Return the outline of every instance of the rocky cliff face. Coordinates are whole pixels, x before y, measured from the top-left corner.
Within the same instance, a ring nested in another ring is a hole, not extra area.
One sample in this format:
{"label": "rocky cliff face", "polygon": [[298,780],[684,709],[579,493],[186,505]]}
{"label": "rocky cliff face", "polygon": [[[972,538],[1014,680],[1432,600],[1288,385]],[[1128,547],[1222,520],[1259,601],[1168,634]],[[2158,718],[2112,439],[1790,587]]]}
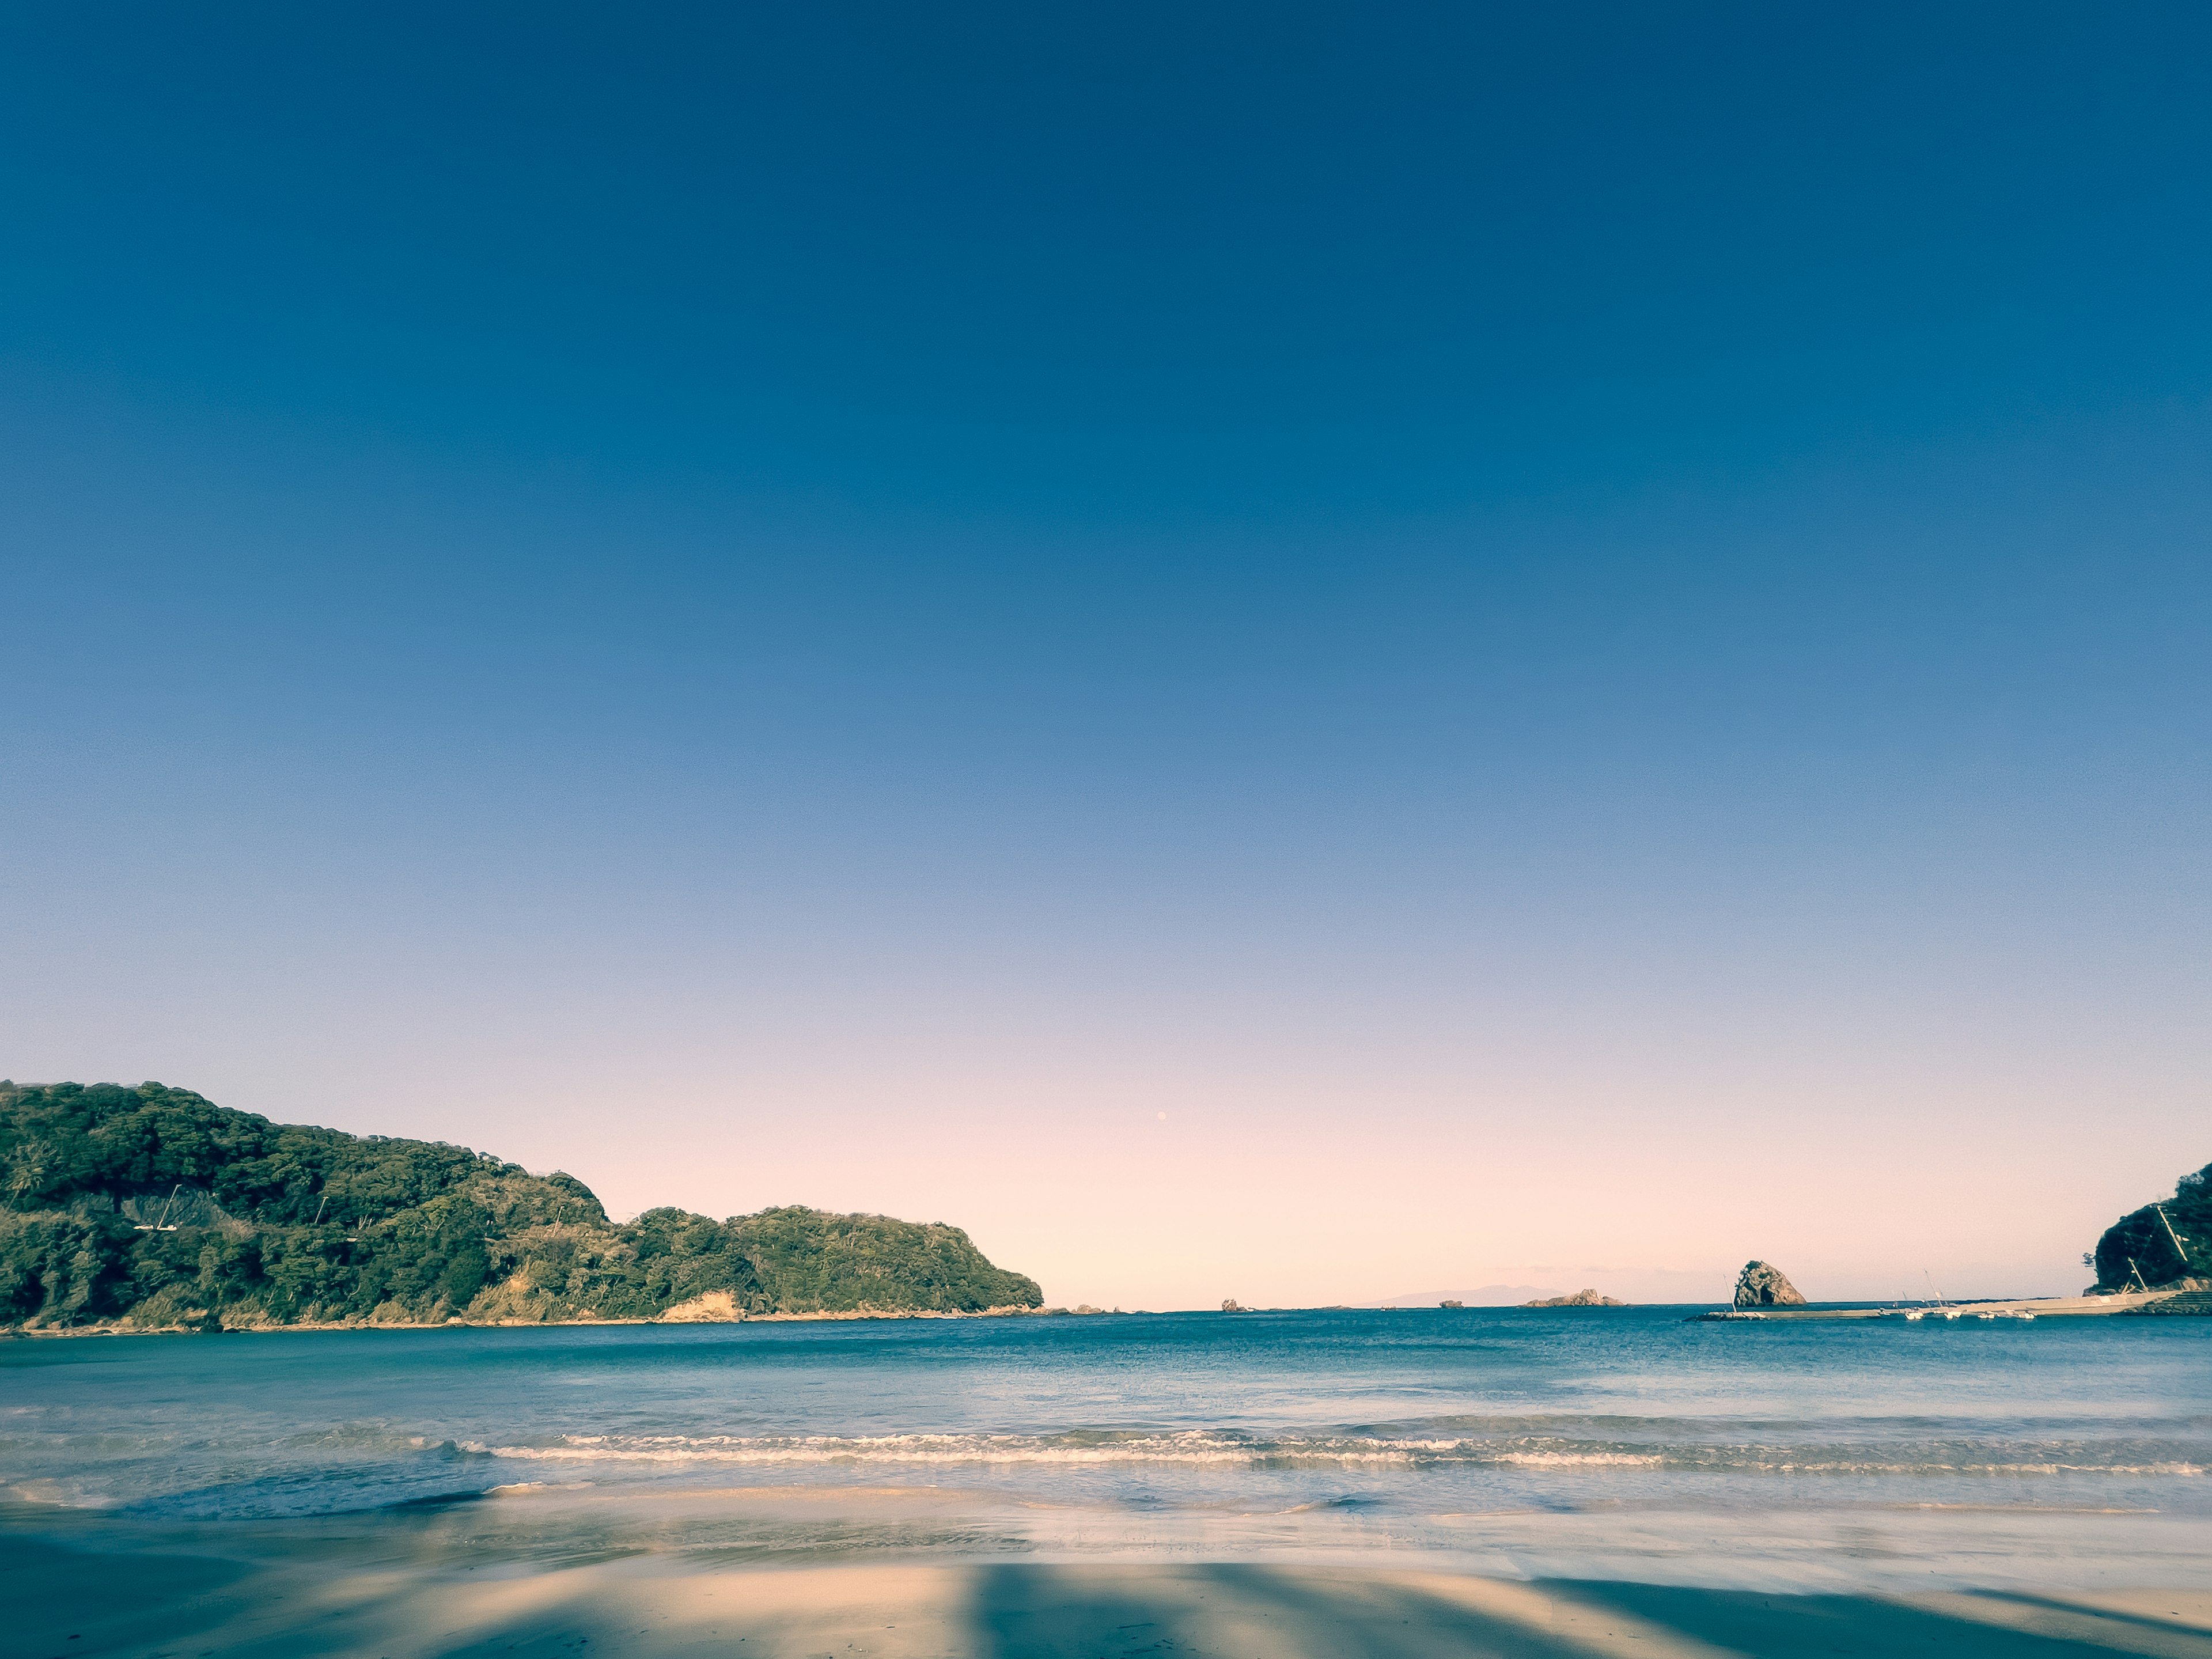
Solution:
{"label": "rocky cliff face", "polygon": [[1797,1305],[1805,1305],[1806,1299],[1778,1269],[1763,1261],[1755,1260],[1747,1263],[1740,1274],[1734,1292],[1734,1305],[1738,1308]]}

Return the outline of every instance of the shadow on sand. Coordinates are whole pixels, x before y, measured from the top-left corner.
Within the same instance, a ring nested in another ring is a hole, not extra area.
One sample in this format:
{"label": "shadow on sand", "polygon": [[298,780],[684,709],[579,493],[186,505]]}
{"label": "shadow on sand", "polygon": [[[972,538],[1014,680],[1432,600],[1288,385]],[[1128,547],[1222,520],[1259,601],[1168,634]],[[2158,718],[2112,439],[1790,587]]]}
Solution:
{"label": "shadow on sand", "polygon": [[1139,1568],[1009,1565],[975,1569],[969,1647],[975,1659],[1116,1659],[1136,1655],[1374,1659],[1452,1655],[1516,1659],[1580,1659],[1613,1652],[1675,1659],[1748,1656],[1943,1654],[1984,1659],[2060,1659],[2060,1656],[2124,1653],[2212,1656],[2212,1634],[2142,1614],[2094,1611],[2063,1601],[2021,1596],[1966,1595],[1898,1601],[1864,1596],[1781,1595],[1607,1583],[1524,1583],[1449,1577],[1219,1565]]}
{"label": "shadow on sand", "polygon": [[24,1659],[99,1655],[170,1659],[399,1659],[399,1656],[727,1656],[754,1659],[1110,1659],[1170,1655],[1218,1659],[1735,1659],[1848,1654],[1963,1656],[1965,1659],[2042,1659],[2121,1654],[2212,1659],[2212,1596],[2107,1597],[2096,1605],[2057,1595],[1966,1594],[1910,1597],[1781,1595],[1597,1582],[1524,1583],[1437,1573],[1275,1565],[889,1565],[774,1568],[708,1565],[680,1551],[558,1565],[448,1559],[431,1568],[391,1550],[248,1564],[197,1552],[69,1547],[0,1532],[0,1596],[9,1609],[0,1650]]}

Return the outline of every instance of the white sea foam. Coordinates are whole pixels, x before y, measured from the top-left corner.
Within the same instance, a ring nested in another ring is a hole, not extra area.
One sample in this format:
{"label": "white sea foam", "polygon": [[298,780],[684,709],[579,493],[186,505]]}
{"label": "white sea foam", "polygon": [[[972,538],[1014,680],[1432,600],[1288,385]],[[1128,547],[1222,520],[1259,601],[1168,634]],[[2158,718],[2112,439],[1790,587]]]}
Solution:
{"label": "white sea foam", "polygon": [[863,1437],[569,1436],[544,1446],[463,1443],[459,1449],[526,1462],[725,1465],[853,1463],[1225,1466],[1229,1467],[1488,1465],[1535,1470],[1662,1469],[1784,1475],[1945,1475],[2006,1477],[2069,1474],[2195,1477],[2204,1469],[2191,1462],[1928,1461],[1777,1456],[1772,1449],[1696,1447],[1662,1449],[1502,1441],[1485,1438],[1391,1439],[1340,1437],[1261,1438],[1195,1431],[1170,1435],[1098,1437],[914,1433]]}
{"label": "white sea foam", "polygon": [[1663,1467],[1668,1461],[1663,1455],[1607,1451],[1551,1451],[1530,1450],[1498,1453],[1494,1461],[1517,1467],[1532,1468]]}

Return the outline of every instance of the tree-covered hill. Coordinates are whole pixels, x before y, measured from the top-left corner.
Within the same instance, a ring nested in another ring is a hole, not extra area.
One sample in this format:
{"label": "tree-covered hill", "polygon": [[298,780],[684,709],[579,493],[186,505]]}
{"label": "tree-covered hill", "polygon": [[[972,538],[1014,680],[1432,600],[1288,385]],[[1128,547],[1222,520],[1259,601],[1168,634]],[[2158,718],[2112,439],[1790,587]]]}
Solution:
{"label": "tree-covered hill", "polygon": [[2156,1286],[2187,1279],[2212,1277],[2212,1164],[2179,1179],[2172,1197],[2144,1206],[2121,1218],[2102,1235],[2090,1260],[2096,1271],[2096,1290],[2115,1291],[2141,1283]]}
{"label": "tree-covered hill", "polygon": [[802,1312],[966,1311],[1039,1305],[1036,1282],[992,1266],[958,1228],[787,1207],[721,1220],[665,1207],[616,1224],[587,1188],[565,1173],[534,1177],[519,1166],[459,1146],[275,1123],[158,1084],[20,1085],[0,1080],[0,1324],[47,1327],[118,1322],[144,1328],[347,1322],[422,1323],[458,1319],[532,1322]]}

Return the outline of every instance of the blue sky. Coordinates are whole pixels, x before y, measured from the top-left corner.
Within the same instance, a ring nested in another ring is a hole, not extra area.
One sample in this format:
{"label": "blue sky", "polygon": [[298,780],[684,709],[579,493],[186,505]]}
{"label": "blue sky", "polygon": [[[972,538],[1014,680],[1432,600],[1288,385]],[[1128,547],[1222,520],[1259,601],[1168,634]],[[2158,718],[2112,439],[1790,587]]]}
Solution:
{"label": "blue sky", "polygon": [[2192,8],[1214,10],[734,11],[126,7],[11,16],[0,72],[0,593],[16,659],[0,708],[0,1072],[179,1083],[272,1116],[462,1139],[590,1179],[617,1209],[798,1201],[955,1220],[1071,1302],[1332,1301],[1498,1283],[1695,1293],[1753,1254],[1842,1295],[1931,1267],[1997,1291],[2071,1287],[2097,1227],[2205,1160],[2206,786],[2212,27]]}

